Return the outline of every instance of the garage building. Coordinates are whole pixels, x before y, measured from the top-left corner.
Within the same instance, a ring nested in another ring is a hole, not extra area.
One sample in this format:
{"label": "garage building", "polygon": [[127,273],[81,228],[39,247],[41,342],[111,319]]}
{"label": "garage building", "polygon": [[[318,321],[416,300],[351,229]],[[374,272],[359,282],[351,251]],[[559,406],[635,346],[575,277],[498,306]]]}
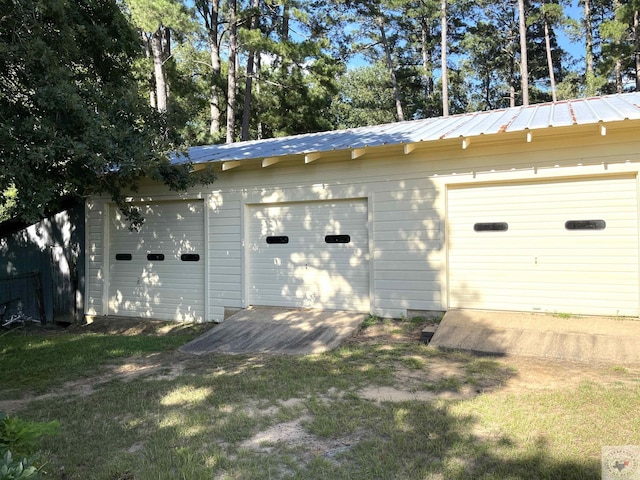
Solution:
{"label": "garage building", "polygon": [[179,194],[149,182],[132,199],[147,221],[141,231],[133,233],[107,198],[91,198],[86,205],[87,282],[85,311],[90,315],[138,316],[179,321],[222,321],[229,310],[259,305],[363,311],[386,317],[409,315],[416,311],[442,311],[453,308],[638,316],[640,308],[640,267],[638,233],[638,173],[640,166],[640,92],[289,137],[191,148],[190,155],[196,166],[212,163],[218,177],[214,184]]}

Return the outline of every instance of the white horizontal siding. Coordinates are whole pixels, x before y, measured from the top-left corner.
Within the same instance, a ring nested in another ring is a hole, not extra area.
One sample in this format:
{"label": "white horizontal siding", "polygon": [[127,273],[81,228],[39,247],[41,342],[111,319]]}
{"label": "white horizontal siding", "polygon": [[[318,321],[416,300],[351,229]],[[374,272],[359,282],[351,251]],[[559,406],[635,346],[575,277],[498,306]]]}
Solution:
{"label": "white horizontal siding", "polygon": [[[397,316],[406,314],[406,310],[440,310],[442,306],[440,274],[439,269],[442,247],[441,243],[440,220],[435,203],[438,193],[431,181],[421,181],[411,180],[402,184],[402,188],[377,191],[374,196],[373,241],[375,311],[385,316]],[[393,187],[391,182],[386,188]]]}
{"label": "white horizontal siding", "polygon": [[233,192],[224,195],[214,194],[209,206],[209,229],[207,233],[209,256],[209,289],[210,307],[209,318],[220,321],[224,319],[224,311],[225,307],[241,308],[243,304],[242,300],[243,286],[243,259],[242,248],[243,242],[242,231],[242,203],[239,195]]}
{"label": "white horizontal siding", "polygon": [[[243,164],[240,168],[220,173],[212,187],[196,187],[186,194],[192,197],[207,197],[208,226],[207,241],[211,319],[222,320],[224,307],[242,307],[248,305],[246,272],[249,262],[244,250],[246,205],[283,202],[326,201],[360,197],[369,199],[371,222],[368,227],[371,238],[371,310],[393,316],[405,314],[407,309],[442,309],[447,307],[446,260],[443,256],[445,185],[454,183],[534,179],[558,175],[577,177],[621,171],[637,171],[640,158],[640,140],[636,134],[612,134],[610,129],[608,135],[564,136],[542,141],[535,135],[532,143],[522,141],[488,146],[476,141],[466,151],[460,148],[418,149],[409,156],[391,148],[353,160],[320,159],[305,166],[302,159],[282,162],[271,167],[253,170]],[[89,275],[87,301],[99,306],[101,289],[100,251],[95,251],[95,271]],[[141,195],[152,198],[173,198],[166,189],[150,186],[141,189]],[[404,281],[410,279],[423,283],[418,290],[402,289],[400,283],[385,284],[389,281]],[[87,234],[94,246],[101,245],[102,230],[98,227]],[[592,262],[606,264],[612,261],[609,256],[625,255],[618,252],[601,253]],[[618,234],[624,238],[636,225],[618,227]],[[517,261],[517,256],[504,252],[504,263]],[[616,268],[622,274],[634,266],[617,264]],[[472,202],[467,208],[483,210],[481,204]],[[529,229],[523,236],[534,236],[536,229]],[[571,267],[588,274],[581,265]],[[617,209],[612,215],[627,214]],[[555,215],[552,208],[546,215]]]}
{"label": "white horizontal siding", "polygon": [[[449,190],[449,256],[450,306],[456,308],[505,309],[579,313],[606,313],[612,315],[638,315],[638,245],[636,179],[629,177],[517,184],[455,189]],[[566,220],[606,220],[605,230],[566,230]],[[475,222],[506,222],[509,230],[500,232],[474,232]]]}
{"label": "white horizontal siding", "polygon": [[106,265],[105,250],[107,246],[104,241],[104,218],[106,214],[104,201],[96,200],[85,202],[85,260],[86,276],[85,313],[88,315],[100,315],[107,312],[104,311],[105,306],[103,301],[105,284],[105,269]]}

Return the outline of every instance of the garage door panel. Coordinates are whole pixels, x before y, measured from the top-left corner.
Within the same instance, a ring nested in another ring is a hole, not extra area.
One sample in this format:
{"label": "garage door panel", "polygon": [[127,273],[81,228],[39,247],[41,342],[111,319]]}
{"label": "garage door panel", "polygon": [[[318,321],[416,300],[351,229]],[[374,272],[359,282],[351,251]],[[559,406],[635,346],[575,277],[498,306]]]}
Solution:
{"label": "garage door panel", "polygon": [[[593,266],[598,265],[609,266],[615,262],[617,271],[629,265],[622,261],[636,255],[633,249],[608,252],[600,257],[598,250],[590,249],[574,249],[575,257],[568,257],[560,248],[548,249],[541,249],[527,254],[507,253],[500,255],[499,261],[496,260],[496,249],[486,248],[478,249],[471,254],[461,255],[449,263],[452,268],[457,267],[467,269],[477,268],[484,266],[492,267],[503,270],[514,269],[516,263],[523,265],[538,265],[537,269],[542,269],[544,265],[554,264],[560,266],[567,267],[573,265],[584,265],[589,269]],[[588,263],[580,259],[578,254],[584,255],[585,251],[591,257]],[[637,270],[637,266],[632,264],[630,268]]]}
{"label": "garage door panel", "polygon": [[[458,205],[451,210],[453,212],[459,212],[464,214],[475,213],[481,213],[488,214],[495,205],[501,202],[509,203],[507,212],[530,207],[532,203],[538,203],[538,197],[545,194],[541,193],[539,195],[522,199],[512,199],[508,195],[503,198],[492,198]],[[598,206],[602,210],[619,207],[626,210],[629,206],[624,195],[620,195],[620,191],[609,195],[615,195],[615,197],[603,198]],[[589,211],[589,207],[585,205],[582,201],[578,199],[568,200],[564,198],[551,197],[547,197],[546,200],[554,201],[556,205],[561,205],[567,208],[572,208],[577,213]],[[550,205],[539,205],[537,211],[553,214],[556,209]]]}
{"label": "garage door panel", "polygon": [[319,261],[315,262],[304,262],[287,260],[283,260],[275,264],[256,262],[251,266],[252,278],[257,279],[261,274],[266,277],[282,272],[285,274],[291,274],[292,270],[296,268],[313,268],[321,270],[329,269],[336,271],[340,271],[340,276],[350,278],[355,275],[364,276],[365,274],[354,273],[352,270],[364,264],[363,263],[349,262],[335,263],[337,262],[323,262]]}
{"label": "garage door panel", "polygon": [[[603,313],[622,315],[638,315],[638,243],[636,181],[634,177],[503,185],[453,189],[448,191],[449,307],[461,308],[512,309],[530,311],[568,311],[574,313]],[[568,230],[564,224],[569,220],[604,220],[607,226],[601,230]],[[474,231],[474,225],[480,222],[507,222],[507,231]]]}
{"label": "garage door panel", "polygon": [[[271,281],[275,278],[284,278],[291,277],[293,281],[296,279],[295,275],[302,275],[305,270],[323,271],[324,267],[320,268],[309,266],[288,266],[278,269],[268,269],[264,268],[260,269],[256,269],[252,268],[252,282],[257,283],[265,283]],[[337,277],[356,280],[368,281],[368,274],[365,272],[360,272],[356,270],[354,271],[342,272],[335,275]]]}
{"label": "garage door panel", "polygon": [[[568,275],[562,276],[551,281],[545,276],[532,277],[525,281],[504,280],[504,273],[501,279],[497,274],[486,276],[483,280],[482,284],[474,283],[465,284],[467,289],[478,292],[487,289],[494,289],[505,292],[504,295],[510,295],[511,290],[518,289],[522,290],[518,298],[537,296],[544,294],[549,297],[560,297],[568,295],[588,298],[608,296],[620,292],[628,293],[637,290],[627,282],[633,275],[622,276],[619,281],[601,286],[598,292],[586,291],[583,287],[589,287],[592,282],[600,280],[601,275],[582,275],[582,282],[574,282],[575,276]],[[567,280],[571,280],[571,284],[567,286]],[[499,296],[500,292],[494,295]]]}
{"label": "garage door panel", "polygon": [[[250,207],[249,242],[247,250],[249,258],[249,303],[256,305],[265,305],[360,310],[369,311],[369,283],[367,205],[366,200],[342,201],[256,206]],[[349,235],[349,243],[327,243],[324,238],[328,235]],[[267,243],[267,237],[287,236],[287,243]]]}
{"label": "garage door panel", "polygon": [[[140,231],[131,231],[117,209],[111,208],[110,244],[112,253],[110,260],[109,313],[114,315],[137,316],[170,320],[202,320],[204,316],[204,215],[203,201],[174,201],[138,205],[145,221]],[[182,254],[199,254],[198,261],[182,261]],[[115,260],[115,254],[131,254],[131,260]],[[147,254],[164,254],[164,260],[149,260]]]}
{"label": "garage door panel", "polygon": [[[514,302],[524,298],[537,298],[540,303],[540,297],[549,298],[583,298],[587,299],[609,297],[613,295],[623,298],[630,292],[634,293],[637,289],[627,283],[607,284],[595,291],[589,288],[590,283],[587,279],[581,283],[573,283],[569,285],[565,282],[560,281],[550,282],[545,282],[523,281],[522,282],[501,280],[497,278],[490,278],[484,283],[467,283],[461,284],[462,288],[457,289],[456,296],[463,294],[476,296],[482,299],[482,294],[488,290],[495,289],[491,298],[506,297],[513,297]],[[517,296],[512,295],[515,291],[519,292]],[[596,275],[593,280],[600,280]]]}
{"label": "garage door panel", "polygon": [[[535,191],[523,191],[521,187],[526,183],[514,183],[510,185],[505,184],[497,185],[489,185],[487,188],[497,187],[501,189],[488,191],[482,198],[475,198],[474,192],[462,193],[458,196],[462,201],[466,200],[472,203],[490,203],[490,199],[508,199],[511,204],[523,203],[524,199],[535,198],[541,194],[555,203],[559,199],[565,199],[569,201],[575,201],[576,195],[586,195],[580,180],[574,181],[557,180],[542,183],[530,182],[529,185],[535,185]],[[598,185],[598,191],[604,194],[609,198],[613,195],[623,199],[626,194],[635,193],[634,185],[630,184],[624,184],[625,180],[620,176],[618,180],[611,178],[609,183]],[[513,195],[515,191],[517,195]]]}

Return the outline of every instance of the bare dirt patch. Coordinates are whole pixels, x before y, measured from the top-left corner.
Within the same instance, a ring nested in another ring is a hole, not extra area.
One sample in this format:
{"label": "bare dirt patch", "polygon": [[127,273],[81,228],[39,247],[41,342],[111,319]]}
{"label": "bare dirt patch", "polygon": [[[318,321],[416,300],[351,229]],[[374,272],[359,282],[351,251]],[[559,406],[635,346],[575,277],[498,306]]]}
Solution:
{"label": "bare dirt patch", "polygon": [[[550,390],[575,387],[585,383],[594,383],[602,385],[623,384],[640,384],[640,365],[619,365],[604,363],[586,363],[530,357],[511,356],[507,357],[485,355],[476,358],[496,363],[513,374],[499,376],[487,385],[479,384],[475,389],[464,385],[455,391],[447,390],[440,392],[422,391],[422,387],[427,383],[436,383],[449,379],[462,378],[466,375],[463,362],[456,358],[434,357],[428,359],[428,366],[423,369],[412,369],[396,367],[394,387],[376,387],[367,388],[359,392],[364,398],[388,399],[388,401],[427,400],[435,398],[468,398],[490,390],[499,390],[507,394],[516,394],[539,390]],[[348,341],[355,344],[382,344],[387,345],[420,342],[422,329],[431,323],[410,326],[405,322],[385,321],[364,329]]]}
{"label": "bare dirt patch", "polygon": [[[411,400],[428,401],[434,399],[460,399],[473,397],[486,391],[498,389],[506,394],[516,394],[543,389],[557,389],[577,386],[586,382],[602,384],[639,384],[640,365],[591,364],[526,357],[500,357],[484,356],[479,358],[494,362],[513,374],[499,376],[488,384],[475,386],[465,383],[465,362],[455,357],[431,355],[415,360],[427,362],[424,368],[409,368],[394,364],[394,386],[372,386],[363,389],[357,393],[363,398],[379,401],[407,401]],[[28,395],[20,399],[0,400],[0,410],[11,414],[21,409],[31,401],[56,397],[74,395],[85,396],[92,395],[100,385],[115,379],[130,381],[142,378],[157,379],[174,379],[188,371],[196,372],[201,368],[211,368],[204,359],[182,354],[176,351],[125,359],[106,366],[99,376],[66,383],[63,387],[42,395]],[[195,328],[203,333],[214,324],[193,325],[142,319],[115,317],[99,317],[90,323],[63,328],[58,326],[33,327],[24,333],[48,335],[67,333],[92,333],[122,335],[171,335]],[[386,320],[363,329],[346,342],[350,344],[393,346],[393,345],[421,342],[421,331],[425,324],[412,324],[408,322]],[[424,389],[426,384],[436,384],[452,379],[462,379],[458,388]],[[276,430],[265,433],[265,439],[285,437]],[[294,422],[289,427],[294,428]]]}
{"label": "bare dirt patch", "polygon": [[[176,352],[165,352],[123,359],[104,366],[99,376],[66,382],[62,387],[41,395],[28,394],[19,399],[0,400],[0,411],[11,414],[20,410],[33,401],[68,396],[88,396],[93,394],[99,386],[113,380],[122,380],[128,382],[143,377],[153,377],[157,379],[173,379],[184,373],[185,366],[192,357]],[[133,336],[138,335],[162,336],[179,334],[188,331],[202,334],[215,324],[199,324],[175,323],[145,319],[118,317],[98,317],[89,323],[64,326],[55,324],[43,325],[26,325],[16,330],[18,334],[42,336],[69,334],[96,334]]]}
{"label": "bare dirt patch", "polygon": [[360,435],[347,436],[336,439],[318,437],[309,433],[303,424],[311,418],[307,416],[303,416],[295,420],[275,425],[257,434],[253,437],[243,442],[240,447],[267,454],[271,453],[277,446],[284,446],[290,449],[295,449],[304,444],[305,457],[321,456],[330,459],[347,450],[360,441]]}
{"label": "bare dirt patch", "polygon": [[[286,372],[289,360],[263,355],[241,357],[217,355],[192,356],[175,351],[126,358],[104,366],[99,375],[71,382],[44,395],[0,402],[0,411],[18,412],[34,400],[58,397],[76,396],[72,400],[97,399],[101,392],[117,393],[122,384],[102,385],[113,380],[145,382],[144,387],[156,388],[152,380],[178,380],[177,385],[158,384],[156,392],[162,391],[161,409],[176,424],[154,431],[159,409],[152,407],[144,415],[132,414],[125,409],[114,421],[128,426],[143,418],[134,428],[140,433],[124,445],[110,448],[117,454],[154,456],[156,442],[168,449],[184,441],[188,453],[208,450],[212,442],[230,463],[249,463],[259,457],[275,458],[274,478],[292,477],[295,472],[287,470],[293,460],[300,465],[317,465],[316,459],[323,459],[326,465],[348,464],[350,457],[358,455],[363,442],[370,439],[373,428],[367,422],[375,414],[402,424],[405,412],[424,411],[430,402],[470,399],[488,393],[502,395],[519,395],[542,390],[561,390],[573,388],[583,383],[604,384],[621,383],[639,385],[640,366],[595,365],[531,358],[478,356],[457,352],[441,352],[420,343],[422,325],[399,321],[384,321],[365,328],[347,341],[347,349],[337,351],[328,358],[322,356],[302,357],[300,365],[317,361],[342,367],[341,362],[353,361],[347,377],[357,382],[325,383],[326,388],[282,389],[282,395],[272,397],[260,395],[258,382],[246,383],[250,389],[234,391],[229,382],[222,381],[220,391],[232,391],[235,395],[200,405],[199,400],[209,393],[199,382],[201,378],[234,377],[276,366]],[[126,335],[169,335],[185,326],[143,320],[110,319],[82,326],[70,327],[72,332]],[[473,436],[490,444],[498,443],[504,434],[490,422],[470,426]],[[436,422],[434,433],[426,440],[438,442],[440,424]],[[108,478],[134,478],[127,468],[121,468],[122,474]],[[221,472],[208,478],[244,478]],[[200,429],[210,430],[202,444],[197,438]],[[187,424],[192,412],[199,425],[194,429]],[[367,374],[373,372],[369,380],[360,381],[357,371]],[[276,389],[289,383],[273,382]],[[315,378],[310,375],[304,378],[313,383]],[[187,423],[183,433],[180,423]],[[443,413],[434,408],[434,415]]]}
{"label": "bare dirt patch", "polygon": [[151,319],[109,316],[93,317],[89,323],[74,323],[69,325],[61,324],[46,324],[42,325],[31,323],[15,328],[16,333],[43,336],[61,334],[84,334],[88,333],[99,334],[128,335],[152,335],[159,336],[180,334],[186,331],[204,332],[216,325],[212,323],[203,323],[199,324],[161,321]]}
{"label": "bare dirt patch", "polygon": [[215,324],[209,323],[195,324],[189,323],[169,322],[150,319],[107,316],[93,318],[91,322],[80,324],[73,324],[63,330],[69,333],[94,333],[107,334],[130,335],[172,335],[194,330],[203,332],[210,329]]}
{"label": "bare dirt patch", "polygon": [[[483,356],[479,358],[497,362],[515,373],[499,386],[510,393],[535,389],[553,389],[579,385],[586,382],[594,382],[603,384],[620,383],[637,383],[640,376],[640,365],[628,365],[620,366],[604,363],[585,363],[528,357],[515,357]],[[97,317],[92,323],[68,327],[66,331],[71,333],[82,332],[127,335],[171,335],[195,328],[203,333],[213,327],[213,323],[200,325],[173,323],[144,319],[117,317]],[[181,374],[193,358],[176,352],[155,354],[140,358],[128,359],[117,365],[113,365],[109,380],[117,377],[131,379],[146,375],[157,375],[159,370],[163,370],[165,375],[173,377]],[[346,342],[353,344],[369,344],[394,345],[421,342],[421,330],[431,322],[421,324],[390,320],[386,320],[363,329]],[[435,356],[428,359],[428,367],[423,369],[411,369],[396,366],[397,385],[408,391],[415,391],[426,382],[437,382],[443,379],[462,376],[464,372],[460,361]],[[171,373],[166,372],[168,366]]]}
{"label": "bare dirt patch", "polygon": [[534,390],[552,390],[573,387],[586,383],[591,383],[603,385],[624,384],[631,384],[640,385],[640,365],[632,365],[626,364],[622,366],[604,363],[596,363],[590,364],[577,362],[552,360],[529,357],[508,357],[497,359],[497,361],[514,369],[516,373],[504,386],[502,390],[506,393],[523,393]]}
{"label": "bare dirt patch", "polygon": [[61,387],[44,394],[36,395],[28,394],[19,399],[0,400],[0,411],[12,414],[25,407],[30,402],[68,396],[78,396],[85,397],[94,394],[98,387],[113,380],[120,380],[129,382],[142,377],[160,379],[175,379],[185,371],[185,364],[190,358],[177,352],[169,352],[160,354],[151,354],[143,357],[129,358],[122,361],[105,366],[99,376],[86,378],[67,382]]}

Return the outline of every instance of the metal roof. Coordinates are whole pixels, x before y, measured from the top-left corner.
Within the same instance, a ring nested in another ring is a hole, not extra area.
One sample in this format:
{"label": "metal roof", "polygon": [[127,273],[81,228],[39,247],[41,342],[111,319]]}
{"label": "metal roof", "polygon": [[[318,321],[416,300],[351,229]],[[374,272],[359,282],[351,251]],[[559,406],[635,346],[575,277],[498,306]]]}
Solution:
{"label": "metal roof", "polygon": [[640,120],[640,92],[630,93],[516,107],[505,109],[410,121],[358,128],[226,144],[190,147],[189,152],[192,163],[223,162],[300,155],[387,145],[407,144],[523,131],[566,126],[617,122],[625,120]]}

